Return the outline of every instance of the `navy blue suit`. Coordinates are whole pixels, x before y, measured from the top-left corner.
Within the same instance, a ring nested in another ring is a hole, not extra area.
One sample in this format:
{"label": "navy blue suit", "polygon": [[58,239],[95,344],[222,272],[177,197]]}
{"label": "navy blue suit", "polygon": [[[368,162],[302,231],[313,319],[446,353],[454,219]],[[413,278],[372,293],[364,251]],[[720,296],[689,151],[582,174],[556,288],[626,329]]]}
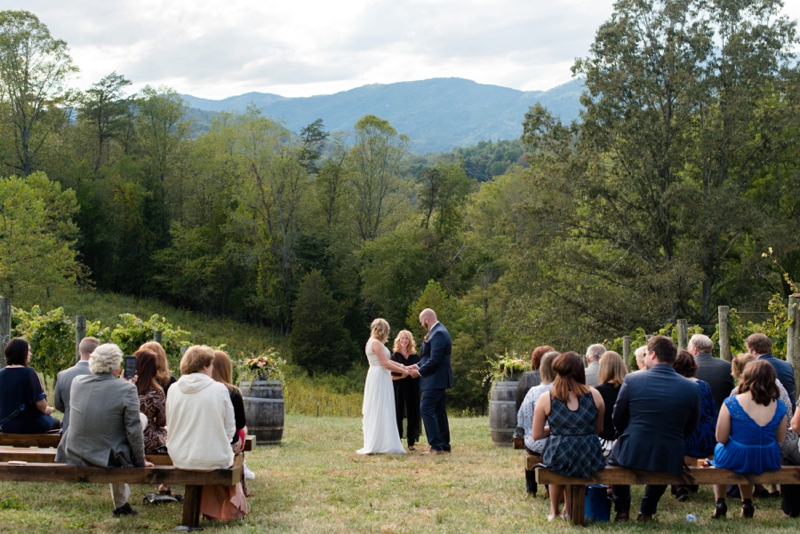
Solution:
{"label": "navy blue suit", "polygon": [[420,410],[429,444],[432,450],[447,451],[451,450],[449,424],[446,411],[446,389],[454,387],[454,382],[451,361],[452,344],[450,335],[446,328],[441,323],[437,322],[428,333],[427,339],[423,343],[419,366],[421,397]]}
{"label": "navy blue suit", "polygon": [[[658,364],[647,370],[626,375],[613,410],[613,420],[617,436],[608,463],[641,470],[681,474],[684,464],[683,459],[686,436],[692,433],[698,424],[700,411],[700,390],[695,382],[679,375],[669,364]],[[656,511],[657,503],[667,486],[647,486],[640,510],[640,514],[653,515]],[[614,486],[614,498],[617,511],[628,511],[630,506],[630,486]]]}
{"label": "navy blue suit", "polygon": [[758,360],[764,360],[770,363],[775,370],[778,378],[781,383],[786,390],[792,403],[796,403],[795,394],[794,371],[790,363],[779,359],[771,354],[758,355]]}

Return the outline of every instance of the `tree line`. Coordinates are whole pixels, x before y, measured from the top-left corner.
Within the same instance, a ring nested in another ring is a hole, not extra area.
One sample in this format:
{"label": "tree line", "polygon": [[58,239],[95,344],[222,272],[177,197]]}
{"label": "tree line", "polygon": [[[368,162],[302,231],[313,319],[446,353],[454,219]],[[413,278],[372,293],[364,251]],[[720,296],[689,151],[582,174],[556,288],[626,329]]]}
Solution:
{"label": "tree line", "polygon": [[753,310],[765,308],[772,295],[791,291],[776,264],[792,274],[800,267],[797,226],[799,216],[800,74],[793,51],[798,43],[794,22],[781,15],[781,1],[618,0],[613,16],[600,27],[587,57],[576,61],[572,72],[586,80],[581,119],[566,125],[539,105],[520,118],[525,130],[521,140],[426,156],[408,153],[408,139],[380,117],[366,115],[348,132],[328,132],[320,120],[295,133],[253,107],[244,113],[217,113],[207,132],[194,132],[184,103],[173,89],[149,87],[129,95],[130,80],[113,72],[82,93],[69,86],[74,67],[66,43],[51,36],[45,25],[28,11],[0,11],[0,253],[0,292],[24,304],[80,283],[103,290],[157,297],[183,307],[267,325],[289,338],[293,360],[313,373],[347,373],[364,365],[361,347],[373,317],[386,317],[395,331],[408,326],[422,340],[415,314],[432,305],[454,336],[453,366],[458,377],[454,406],[479,409],[487,403],[483,381],[487,359],[507,350],[526,352],[539,343],[578,350],[641,328],[653,332],[680,317],[701,325],[713,325],[718,303]]}

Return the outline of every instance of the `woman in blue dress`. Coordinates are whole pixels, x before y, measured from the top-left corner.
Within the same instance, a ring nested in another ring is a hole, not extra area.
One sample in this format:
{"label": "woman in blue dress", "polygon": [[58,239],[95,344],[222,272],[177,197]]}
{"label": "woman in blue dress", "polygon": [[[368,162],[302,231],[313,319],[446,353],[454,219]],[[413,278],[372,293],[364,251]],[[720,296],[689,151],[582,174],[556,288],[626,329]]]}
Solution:
{"label": "woman in blue dress", "polygon": [[14,338],[3,348],[7,366],[0,370],[0,431],[7,433],[30,434],[42,433],[60,428],[60,421],[51,416],[55,408],[47,405],[46,398],[40,379],[35,370],[29,367],[31,354],[29,342],[22,338]]}
{"label": "woman in blue dress", "polygon": [[[764,472],[780,469],[782,458],[780,444],[786,431],[786,407],[779,399],[779,390],[775,382],[777,376],[771,364],[765,361],[753,361],[745,367],[739,386],[739,394],[726,399],[721,407],[716,430],[717,444],[715,448],[714,466],[743,474],[760,474]],[[742,502],[741,517],[752,518],[755,510],[752,503],[753,485],[739,485]],[[726,487],[718,484],[714,489],[716,501],[713,519],[726,516],[727,508],[725,500]]]}
{"label": "woman in blue dress", "polygon": [[[601,395],[597,390],[585,386],[585,372],[580,356],[574,352],[565,352],[554,359],[552,369],[556,375],[551,391],[540,397],[535,406],[532,433],[533,440],[548,439],[541,459],[550,471],[564,476],[584,478],[606,467],[598,435],[603,429],[605,404]],[[548,522],[559,516],[559,504],[563,490],[565,505],[563,518],[570,519],[570,486],[550,484],[551,512],[548,516]]]}

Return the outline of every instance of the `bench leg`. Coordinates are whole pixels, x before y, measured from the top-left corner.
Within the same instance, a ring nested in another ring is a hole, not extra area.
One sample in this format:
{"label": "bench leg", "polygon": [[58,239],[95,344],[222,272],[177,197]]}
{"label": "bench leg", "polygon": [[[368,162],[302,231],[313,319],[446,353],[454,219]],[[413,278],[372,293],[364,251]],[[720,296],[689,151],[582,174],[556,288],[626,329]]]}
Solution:
{"label": "bench leg", "polygon": [[585,509],[585,500],[586,486],[574,484],[571,487],[571,508],[570,512],[572,524],[578,526],[585,526],[585,521],[584,511]]}
{"label": "bench leg", "polygon": [[182,525],[194,529],[199,529],[200,511],[202,492],[202,486],[192,485],[187,485],[185,488]]}

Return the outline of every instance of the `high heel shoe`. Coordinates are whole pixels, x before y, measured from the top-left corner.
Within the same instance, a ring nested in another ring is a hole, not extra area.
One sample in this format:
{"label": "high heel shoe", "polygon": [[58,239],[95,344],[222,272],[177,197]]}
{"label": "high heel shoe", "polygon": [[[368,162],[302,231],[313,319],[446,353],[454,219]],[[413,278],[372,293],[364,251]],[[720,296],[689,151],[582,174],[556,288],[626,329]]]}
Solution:
{"label": "high heel shoe", "polygon": [[754,507],[751,499],[743,499],[741,506],[741,518],[753,518],[754,512]]}
{"label": "high heel shoe", "polygon": [[711,517],[714,519],[718,519],[726,516],[727,510],[727,505],[725,499],[717,499],[715,503],[715,509]]}

